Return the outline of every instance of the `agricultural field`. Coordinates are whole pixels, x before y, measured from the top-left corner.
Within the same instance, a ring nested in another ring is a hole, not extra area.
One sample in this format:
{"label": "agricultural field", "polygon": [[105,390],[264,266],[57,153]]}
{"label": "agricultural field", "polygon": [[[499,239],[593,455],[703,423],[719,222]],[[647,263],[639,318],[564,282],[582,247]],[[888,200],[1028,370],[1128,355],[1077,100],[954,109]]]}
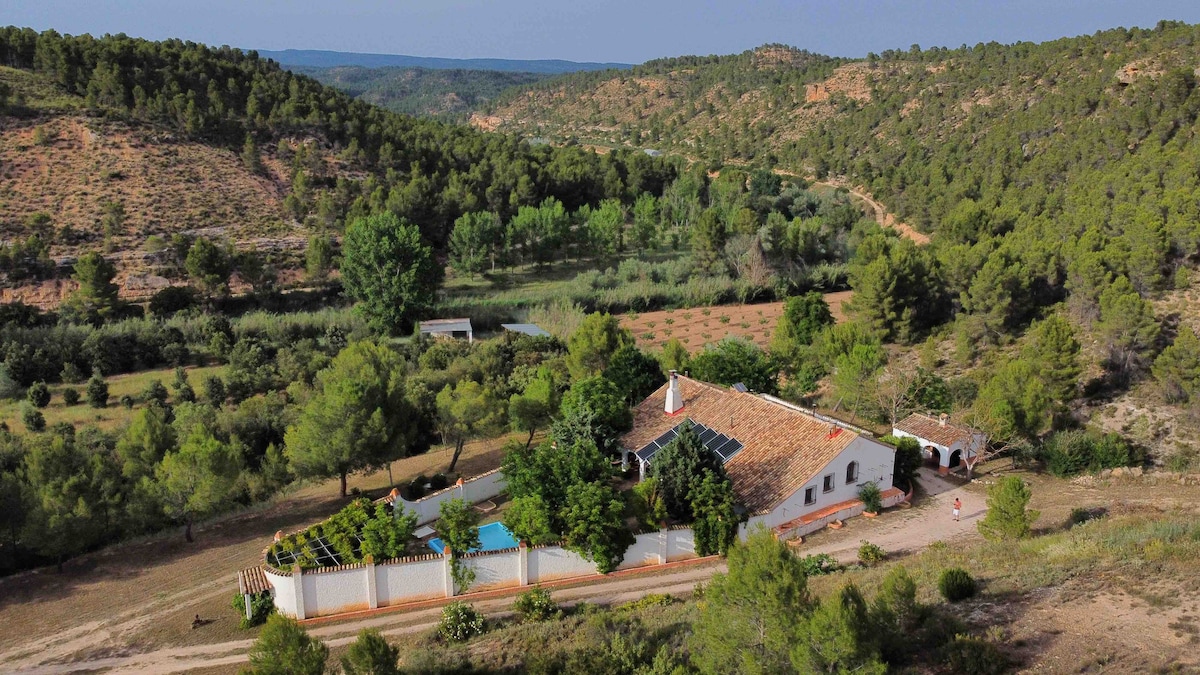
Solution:
{"label": "agricultural field", "polygon": [[[145,406],[139,397],[153,381],[158,380],[170,390],[174,377],[174,368],[167,368],[113,376],[105,379],[109,387],[108,407],[99,409],[90,407],[86,399],[86,382],[78,384],[56,384],[50,386],[51,403],[41,410],[49,428],[62,421],[77,426],[93,424],[102,429],[109,430],[119,427],[128,421],[135,411]],[[25,429],[21,419],[21,409],[24,399],[15,400],[5,399],[0,405],[0,420],[14,431]],[[203,380],[211,375],[222,375],[226,366],[187,367],[188,381],[199,394]],[[66,405],[62,393],[67,388],[78,390],[81,400],[74,405]],[[133,408],[127,408],[121,404],[121,398],[127,395],[136,400]]]}
{"label": "agricultural field", "polygon": [[[783,310],[783,302],[708,307],[625,314],[621,318],[621,325],[632,332],[640,348],[651,351],[658,351],[672,338],[678,339],[690,352],[699,352],[706,345],[728,337],[746,338],[764,349],[768,347],[777,322]],[[844,291],[825,294],[825,298],[838,324],[846,319],[841,305],[851,299],[852,291]]]}

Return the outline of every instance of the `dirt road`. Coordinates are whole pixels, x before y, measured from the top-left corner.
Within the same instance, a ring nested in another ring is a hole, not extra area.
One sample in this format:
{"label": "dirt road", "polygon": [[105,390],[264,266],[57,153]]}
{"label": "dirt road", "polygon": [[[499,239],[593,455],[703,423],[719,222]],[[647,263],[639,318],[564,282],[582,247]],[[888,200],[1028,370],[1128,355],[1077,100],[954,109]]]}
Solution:
{"label": "dirt road", "polygon": [[930,237],[908,225],[897,220],[894,214],[890,213],[886,208],[863,190],[850,185],[845,179],[831,179],[817,183],[837,188],[845,188],[850,194],[859,199],[870,209],[874,218],[881,226],[896,230],[902,237],[910,239],[919,245],[927,245],[930,241]]}
{"label": "dirt road", "polygon": [[[229,566],[228,574],[218,575],[201,584],[129,610],[107,622],[91,622],[45,638],[29,640],[0,653],[0,662],[6,672],[53,674],[100,670],[111,672],[168,673],[200,668],[219,668],[243,663],[252,641],[230,631],[225,639],[202,630],[182,636],[197,641],[215,637],[206,644],[180,644],[180,636],[163,637],[162,644],[139,644],[138,630],[154,622],[179,619],[179,597],[194,603],[198,596],[209,596],[226,602],[233,587],[231,576],[235,566]],[[866,539],[892,553],[917,549],[933,541],[973,536],[977,519],[982,517],[983,492],[976,486],[956,486],[937,477],[935,473],[923,470],[921,481],[928,496],[913,509],[892,511],[876,519],[852,518],[842,530],[820,532],[799,550],[801,554],[828,553],[846,562],[855,559],[860,541]],[[600,579],[595,583],[553,590],[554,599],[568,606],[584,601],[606,604],[625,602],[652,593],[690,594],[697,583],[724,569],[723,562],[638,576]],[[309,631],[332,647],[350,643],[361,628],[380,628],[385,635],[397,636],[430,630],[440,614],[440,606],[408,612],[384,613],[313,627]],[[476,608],[493,618],[509,614],[512,596],[475,601]],[[965,506],[961,522],[951,521],[949,503],[961,496]],[[232,621],[231,612],[226,608],[220,617]]]}

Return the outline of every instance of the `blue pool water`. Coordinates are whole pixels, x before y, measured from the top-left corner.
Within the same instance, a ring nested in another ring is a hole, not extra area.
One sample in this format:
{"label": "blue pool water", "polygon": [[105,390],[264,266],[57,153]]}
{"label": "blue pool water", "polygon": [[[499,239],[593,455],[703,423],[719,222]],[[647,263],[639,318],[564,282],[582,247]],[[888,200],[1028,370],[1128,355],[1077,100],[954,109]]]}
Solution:
{"label": "blue pool water", "polygon": [[[472,548],[469,552],[482,551],[491,551],[517,547],[518,543],[510,531],[501,522],[495,522],[479,527],[480,548]],[[439,554],[444,552],[444,542],[439,538],[433,538],[428,543],[429,547]]]}

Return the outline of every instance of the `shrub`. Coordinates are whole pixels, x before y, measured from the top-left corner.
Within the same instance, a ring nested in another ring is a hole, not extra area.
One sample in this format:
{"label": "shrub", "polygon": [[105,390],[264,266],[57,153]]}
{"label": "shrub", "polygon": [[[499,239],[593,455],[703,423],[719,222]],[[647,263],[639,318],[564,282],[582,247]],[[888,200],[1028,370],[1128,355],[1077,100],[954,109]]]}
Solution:
{"label": "shrub", "polygon": [[21,407],[22,421],[28,431],[33,432],[40,432],[45,430],[46,426],[46,421],[44,416],[38,409],[26,402],[24,402]]}
{"label": "shrub", "polygon": [[806,576],[816,576],[828,574],[837,571],[840,567],[835,558],[828,554],[816,554],[814,555],[807,555],[800,559],[801,566]]}
{"label": "shrub", "polygon": [[976,591],[975,581],[967,571],[961,568],[947,568],[941,574],[938,581],[938,587],[942,596],[949,602],[955,602],[972,597]]}
{"label": "shrub", "polygon": [[80,394],[78,390],[73,388],[65,388],[62,393],[63,400],[66,405],[71,406],[78,404],[80,400]]}
{"label": "shrub", "polygon": [[464,641],[484,633],[484,617],[467,603],[459,601],[451,603],[444,607],[441,618],[437,626],[437,632],[445,640],[457,642]]}
{"label": "shrub", "polygon": [[615,609],[629,611],[638,611],[653,607],[668,606],[675,603],[676,599],[671,594],[656,593],[652,593],[638,599],[621,604]]}
{"label": "shrub", "polygon": [[529,622],[542,621],[561,616],[561,611],[558,605],[551,598],[549,591],[536,585],[533,589],[519,595],[514,605],[514,609],[520,616],[522,621]]}
{"label": "shrub", "polygon": [[131,395],[125,394],[120,397],[119,400],[120,404],[127,409],[132,409],[135,404],[135,400]]}
{"label": "shrub", "polygon": [[877,484],[873,482],[868,482],[861,487],[858,493],[858,497],[864,504],[864,510],[873,513],[878,513],[882,510],[881,492]]}
{"label": "shrub", "polygon": [[245,630],[265,623],[270,615],[274,613],[276,608],[269,592],[251,595],[251,617],[247,620],[244,594],[235,591],[232,603],[233,608],[238,611],[240,617],[239,628]]}
{"label": "shrub", "polygon": [[96,371],[89,380],[86,389],[87,399],[90,406],[94,408],[106,408],[109,393],[107,384],[98,371]]}
{"label": "shrub", "polygon": [[978,525],[978,529],[985,538],[995,541],[1000,540],[1020,539],[1029,536],[1032,530],[1032,524],[1039,517],[1039,512],[1027,509],[1031,496],[1028,486],[1017,476],[1008,476],[988,488],[987,504],[988,508],[987,515]]}
{"label": "shrub", "polygon": [[873,565],[883,561],[887,556],[880,546],[864,541],[860,546],[858,553],[858,561],[864,565]]}
{"label": "shrub", "polygon": [[45,382],[40,381],[32,384],[27,391],[27,400],[34,408],[45,408],[50,402],[51,398],[51,394],[49,389]]}
{"label": "shrub", "polygon": [[998,675],[1008,669],[1009,661],[994,644],[982,639],[960,634],[942,648],[943,660],[952,672],[964,675]]}
{"label": "shrub", "polygon": [[169,395],[167,390],[160,380],[155,379],[148,384],[145,390],[141,393],[141,398],[143,402],[156,402],[164,404],[166,403]]}
{"label": "shrub", "polygon": [[1128,466],[1137,462],[1137,458],[1127,442],[1117,434],[1108,434],[1097,436],[1081,431],[1067,431],[1057,433],[1049,439],[1043,447],[1041,454],[1048,471],[1058,477],[1065,477],[1084,472],[1097,472],[1104,469]]}

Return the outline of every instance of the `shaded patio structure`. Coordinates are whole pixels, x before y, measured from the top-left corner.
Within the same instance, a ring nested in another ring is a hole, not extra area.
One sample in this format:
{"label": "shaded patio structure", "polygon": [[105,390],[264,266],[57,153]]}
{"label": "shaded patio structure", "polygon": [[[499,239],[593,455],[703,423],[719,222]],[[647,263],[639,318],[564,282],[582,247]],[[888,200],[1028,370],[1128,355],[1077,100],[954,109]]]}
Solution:
{"label": "shaded patio structure", "polygon": [[915,413],[894,424],[892,435],[898,438],[913,438],[921,445],[923,458],[936,466],[939,473],[944,475],[961,466],[972,466],[983,454],[988,440],[985,433],[977,429],[951,421],[947,415],[943,414],[936,417],[921,413]]}

